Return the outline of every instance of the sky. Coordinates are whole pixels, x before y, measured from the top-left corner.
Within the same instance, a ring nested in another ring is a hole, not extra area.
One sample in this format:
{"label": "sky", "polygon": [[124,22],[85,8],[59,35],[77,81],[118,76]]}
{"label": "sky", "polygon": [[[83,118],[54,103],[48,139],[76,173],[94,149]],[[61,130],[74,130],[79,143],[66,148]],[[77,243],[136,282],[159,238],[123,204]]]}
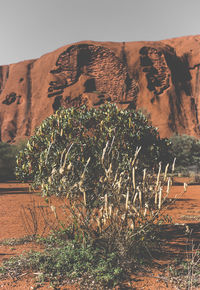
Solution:
{"label": "sky", "polygon": [[200,0],[0,0],[0,65],[8,64],[30,59],[37,58],[62,46],[84,40],[107,41],[155,41],[177,37],[200,34]]}

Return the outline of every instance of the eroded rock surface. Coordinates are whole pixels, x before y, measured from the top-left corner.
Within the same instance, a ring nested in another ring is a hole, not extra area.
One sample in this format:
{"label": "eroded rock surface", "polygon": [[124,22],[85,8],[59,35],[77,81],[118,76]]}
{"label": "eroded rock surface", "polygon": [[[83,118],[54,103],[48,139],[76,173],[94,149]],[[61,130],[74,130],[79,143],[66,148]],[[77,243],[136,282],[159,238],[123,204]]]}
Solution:
{"label": "eroded rock surface", "polygon": [[65,107],[86,105],[96,107],[108,101],[117,103],[120,107],[141,109],[149,115],[154,126],[158,127],[162,137],[171,135],[175,133],[183,133],[196,136],[200,136],[199,123],[200,65],[200,36],[191,36],[157,42],[130,42],[126,43],[98,42],[82,42],[63,47],[38,59],[0,67],[0,141],[13,142],[28,137],[34,133],[34,129],[48,116],[54,112],[61,106]]}

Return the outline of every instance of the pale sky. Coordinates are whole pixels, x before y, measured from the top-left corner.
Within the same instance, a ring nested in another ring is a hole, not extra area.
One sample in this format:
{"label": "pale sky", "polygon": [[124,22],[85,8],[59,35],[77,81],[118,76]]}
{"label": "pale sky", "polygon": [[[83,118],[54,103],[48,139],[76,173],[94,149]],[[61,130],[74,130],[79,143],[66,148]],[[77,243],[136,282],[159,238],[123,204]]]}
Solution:
{"label": "pale sky", "polygon": [[109,41],[130,41],[151,40],[153,41],[176,37],[200,34],[200,0],[0,0],[0,65],[12,63],[34,58],[38,58],[42,55],[52,51],[64,45],[84,40]]}

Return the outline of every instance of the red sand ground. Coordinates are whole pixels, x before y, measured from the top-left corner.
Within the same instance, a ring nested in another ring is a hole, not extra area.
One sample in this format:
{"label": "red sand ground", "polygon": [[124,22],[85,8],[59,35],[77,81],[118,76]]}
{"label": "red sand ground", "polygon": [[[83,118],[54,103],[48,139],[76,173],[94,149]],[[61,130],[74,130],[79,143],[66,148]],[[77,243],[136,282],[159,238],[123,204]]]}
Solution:
{"label": "red sand ground", "polygon": [[[23,225],[22,212],[22,205],[26,208],[34,204],[38,207],[41,208],[46,205],[42,197],[28,192],[28,186],[29,185],[11,182],[9,183],[0,183],[0,240],[11,238],[19,238],[28,234]],[[155,263],[157,263],[157,268],[151,269],[147,274],[141,273],[141,275],[133,276],[133,281],[128,285],[135,289],[177,289],[165,281],[162,271],[162,266],[170,263],[174,258],[176,254],[184,253],[186,249],[187,237],[183,232],[174,231],[174,227],[166,227],[165,235],[168,237],[168,244],[161,257],[155,257]],[[184,224],[188,224],[191,229],[193,229],[193,240],[200,243],[200,231],[199,227],[200,221],[200,186],[194,185],[190,185],[186,193],[183,193],[183,186],[173,186],[170,196],[170,198],[178,197],[177,198],[176,202],[167,209],[166,213],[170,215],[175,223]],[[0,289],[34,289],[34,275],[27,274],[23,276],[21,280],[15,281],[11,279],[4,281],[0,281]],[[0,246],[0,263],[6,258],[9,258],[24,251],[32,249],[37,250],[42,248],[32,243],[28,243],[28,244],[16,246]],[[39,234],[44,230],[44,222],[41,222],[39,228]],[[79,289],[72,285],[62,287],[62,289]],[[48,218],[55,221],[53,214],[51,212]],[[50,289],[48,284],[41,289]],[[180,227],[184,227],[182,224]]]}

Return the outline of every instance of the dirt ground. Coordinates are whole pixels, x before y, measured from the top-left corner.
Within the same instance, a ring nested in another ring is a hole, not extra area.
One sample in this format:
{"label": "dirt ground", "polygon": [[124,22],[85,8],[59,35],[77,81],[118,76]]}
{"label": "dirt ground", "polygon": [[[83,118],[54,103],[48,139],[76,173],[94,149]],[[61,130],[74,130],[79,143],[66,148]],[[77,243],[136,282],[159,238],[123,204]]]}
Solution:
{"label": "dirt ground", "polygon": [[[189,185],[186,193],[183,193],[183,185],[176,185],[171,189],[170,197],[172,200],[176,198],[175,202],[167,208],[165,213],[168,214],[176,225],[176,227],[166,225],[163,238],[167,238],[168,242],[160,256],[154,256],[155,265],[154,269],[149,269],[145,274],[143,273],[132,276],[132,281],[126,285],[131,289],[178,289],[171,285],[163,274],[162,269],[172,261],[176,255],[184,254],[186,250],[186,246],[188,242],[188,235],[184,234],[183,227],[186,231],[192,231],[192,238],[198,245],[200,242],[200,185]],[[21,238],[34,232],[37,234],[47,234],[50,229],[45,222],[45,216],[50,220],[50,224],[52,228],[57,226],[57,222],[53,211],[49,210],[43,198],[36,193],[29,192],[28,184],[22,184],[14,182],[0,183],[0,240],[15,238]],[[25,273],[21,279],[16,281],[11,278],[4,281],[0,281],[0,289],[34,289],[34,274]],[[5,259],[28,250],[38,250],[42,248],[32,242],[21,245],[0,245],[0,263]],[[27,219],[31,217],[30,208],[36,208],[36,219],[38,222],[34,229],[34,224],[27,224]],[[72,285],[66,285],[60,289],[80,289]],[[42,289],[51,289],[47,283]],[[59,218],[62,218],[62,213],[58,211]],[[61,205],[57,202],[57,209]],[[184,180],[180,180],[182,183]]]}

